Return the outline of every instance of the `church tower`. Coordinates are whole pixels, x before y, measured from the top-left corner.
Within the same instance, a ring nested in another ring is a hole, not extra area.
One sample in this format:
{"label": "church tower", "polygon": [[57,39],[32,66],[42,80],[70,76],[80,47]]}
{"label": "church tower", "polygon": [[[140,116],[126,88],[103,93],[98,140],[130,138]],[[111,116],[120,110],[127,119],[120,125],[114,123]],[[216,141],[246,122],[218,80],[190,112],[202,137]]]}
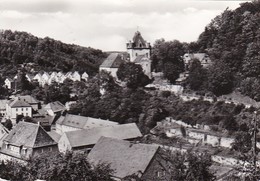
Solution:
{"label": "church tower", "polygon": [[145,74],[149,77],[151,78],[151,62],[150,58],[151,54],[151,45],[144,40],[139,31],[137,31],[134,36],[133,39],[133,41],[129,41],[126,45],[128,54],[129,54],[130,58],[130,62],[141,65]]}
{"label": "church tower", "polygon": [[126,44],[127,48],[127,52],[129,53],[130,57],[130,62],[134,62],[137,57],[140,56],[144,56],[149,59],[150,59],[151,52],[151,48],[150,43],[147,43],[143,38],[140,32],[138,31],[134,34],[133,41],[130,41]]}

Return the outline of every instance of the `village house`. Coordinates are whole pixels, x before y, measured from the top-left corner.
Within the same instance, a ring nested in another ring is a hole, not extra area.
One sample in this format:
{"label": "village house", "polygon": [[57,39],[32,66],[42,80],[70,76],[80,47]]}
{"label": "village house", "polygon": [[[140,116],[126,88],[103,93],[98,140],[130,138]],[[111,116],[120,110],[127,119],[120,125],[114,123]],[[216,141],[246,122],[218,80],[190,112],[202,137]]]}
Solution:
{"label": "village house", "polygon": [[11,100],[6,104],[6,118],[11,120],[13,124],[17,124],[15,122],[17,116],[20,115],[31,117],[32,117],[32,106],[28,103],[23,100],[19,99]]}
{"label": "village house", "polygon": [[30,95],[25,95],[21,96],[18,96],[13,99],[17,99],[22,100],[26,102],[32,107],[33,111],[38,111],[41,105],[40,106],[40,101],[39,101]]}
{"label": "village house", "polygon": [[60,102],[59,101],[55,101],[55,102],[48,103],[44,108],[46,110],[47,114],[51,116],[56,116],[54,115],[60,114],[65,111],[66,111],[66,107]]}
{"label": "village house", "polygon": [[81,79],[86,80],[84,81],[88,81],[89,75],[85,72],[84,72],[81,77]]}
{"label": "village house", "polygon": [[187,70],[194,59],[196,59],[200,61],[201,65],[205,68],[212,64],[212,62],[208,55],[205,53],[186,53],[183,55],[183,59],[186,69]]}
{"label": "village house", "polygon": [[125,140],[131,140],[136,139],[142,137],[142,135],[140,131],[135,123],[131,123],[127,124],[117,125],[110,127],[101,127],[93,128],[85,130],[79,130],[67,132],[63,133],[60,139],[58,145],[60,153],[61,152],[72,151],[84,151],[89,152],[97,142],[101,136],[115,138]]}
{"label": "village house", "polygon": [[6,105],[8,101],[9,100],[0,100],[0,117],[5,117],[6,113]]}
{"label": "village house", "polygon": [[15,80],[14,80],[10,78],[6,78],[4,82],[6,84],[4,84],[6,88],[11,89],[15,89],[16,84]]}
{"label": "village house", "polygon": [[57,120],[56,125],[56,131],[57,133],[62,135],[65,132],[78,130],[89,129],[97,127],[102,127],[113,126],[118,125],[118,123],[106,120],[99,119],[95,118],[81,116],[69,114],[64,115],[66,116],[62,116]]}
{"label": "village house", "polygon": [[81,81],[81,76],[78,71],[76,71],[72,73],[72,75],[71,80],[75,82],[76,81]]}
{"label": "village house", "polygon": [[135,174],[145,181],[160,181],[169,180],[169,175],[165,172],[166,168],[166,162],[162,159],[159,146],[146,144],[135,144],[128,141],[105,137],[101,137],[97,143],[90,152],[87,157],[92,164],[96,165],[102,163],[108,163],[113,171],[112,175],[114,179],[119,181],[123,179],[124,177]]}
{"label": "village house", "polygon": [[3,144],[1,149],[0,152],[0,160],[4,160],[5,161],[9,160],[20,161],[27,161],[29,158],[49,152],[51,153],[56,152],[58,152],[58,148],[57,144],[47,133],[40,125],[21,121],[11,130],[7,137],[3,140]]}
{"label": "village house", "polygon": [[104,61],[100,66],[99,68],[99,72],[104,71],[110,72],[112,77],[117,77],[117,73],[116,75],[118,69],[121,64],[125,62],[124,58],[123,60],[123,55],[119,53],[111,53]]}

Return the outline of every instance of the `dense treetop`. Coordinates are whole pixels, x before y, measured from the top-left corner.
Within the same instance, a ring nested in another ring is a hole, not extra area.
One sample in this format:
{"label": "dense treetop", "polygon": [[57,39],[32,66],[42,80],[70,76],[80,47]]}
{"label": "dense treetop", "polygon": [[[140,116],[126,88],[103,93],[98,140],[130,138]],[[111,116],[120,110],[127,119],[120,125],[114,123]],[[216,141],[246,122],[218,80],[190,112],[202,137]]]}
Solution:
{"label": "dense treetop", "polygon": [[4,75],[13,75],[17,73],[17,67],[25,67],[28,71],[32,70],[37,71],[41,70],[50,71],[61,71],[65,72],[78,70],[81,73],[85,71],[89,74],[93,74],[98,71],[98,67],[106,55],[100,50],[94,49],[89,47],[87,48],[75,45],[67,44],[55,40],[48,37],[42,39],[25,32],[19,32],[17,31],[13,32],[10,30],[2,30],[0,33],[0,72]]}
{"label": "dense treetop", "polygon": [[[226,9],[223,13],[212,20],[210,24],[206,27],[204,32],[200,36],[197,43],[200,51],[203,52],[207,52],[214,63],[213,68],[209,72],[209,78],[213,85],[209,86],[208,90],[222,94],[228,93],[235,89],[239,89],[243,94],[260,101],[258,88],[259,90],[260,72],[260,19],[260,0],[256,1],[243,3],[235,10]],[[224,90],[223,92],[217,90],[219,89]],[[225,85],[222,85],[224,81]]]}

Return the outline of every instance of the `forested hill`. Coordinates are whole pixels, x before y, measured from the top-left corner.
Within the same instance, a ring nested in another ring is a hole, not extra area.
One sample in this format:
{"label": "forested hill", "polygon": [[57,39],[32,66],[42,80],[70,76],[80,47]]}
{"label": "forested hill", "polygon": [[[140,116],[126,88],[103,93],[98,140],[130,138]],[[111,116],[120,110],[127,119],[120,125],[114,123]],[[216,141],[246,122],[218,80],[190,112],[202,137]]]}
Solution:
{"label": "forested hill", "polygon": [[65,72],[78,70],[81,73],[85,71],[89,74],[94,74],[98,72],[98,68],[101,63],[105,57],[105,53],[100,50],[88,47],[88,48],[83,47],[75,45],[67,44],[55,40],[47,37],[42,39],[25,32],[13,32],[9,30],[2,30],[0,33],[0,73],[4,76],[17,74],[16,73],[19,67],[23,67],[29,71],[33,70],[36,71],[42,70],[49,71],[61,71]]}
{"label": "forested hill", "polygon": [[260,101],[260,26],[260,0],[243,3],[235,10],[226,9],[223,13],[212,20],[210,24],[206,27],[204,32],[200,36],[196,44],[196,51],[207,52],[214,63],[213,67],[208,71],[207,77],[208,85],[207,89],[219,95],[229,93],[234,90],[238,90],[245,95],[247,95],[256,100]]}

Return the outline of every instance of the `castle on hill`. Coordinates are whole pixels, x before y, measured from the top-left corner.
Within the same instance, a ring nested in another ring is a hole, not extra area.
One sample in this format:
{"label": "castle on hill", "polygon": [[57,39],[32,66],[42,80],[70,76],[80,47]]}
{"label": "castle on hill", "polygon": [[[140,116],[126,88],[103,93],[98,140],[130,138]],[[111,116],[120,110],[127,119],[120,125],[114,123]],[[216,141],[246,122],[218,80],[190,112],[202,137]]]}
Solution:
{"label": "castle on hill", "polygon": [[134,35],[132,41],[127,42],[126,45],[128,56],[130,58],[126,58],[123,54],[119,53],[111,53],[99,67],[99,71],[106,70],[104,71],[110,72],[113,77],[117,77],[116,73],[119,67],[122,63],[129,62],[129,61],[134,63],[137,64],[141,65],[145,74],[149,77],[151,77],[151,58],[150,60],[151,52],[151,44],[144,40],[144,39],[139,31],[136,31]]}

